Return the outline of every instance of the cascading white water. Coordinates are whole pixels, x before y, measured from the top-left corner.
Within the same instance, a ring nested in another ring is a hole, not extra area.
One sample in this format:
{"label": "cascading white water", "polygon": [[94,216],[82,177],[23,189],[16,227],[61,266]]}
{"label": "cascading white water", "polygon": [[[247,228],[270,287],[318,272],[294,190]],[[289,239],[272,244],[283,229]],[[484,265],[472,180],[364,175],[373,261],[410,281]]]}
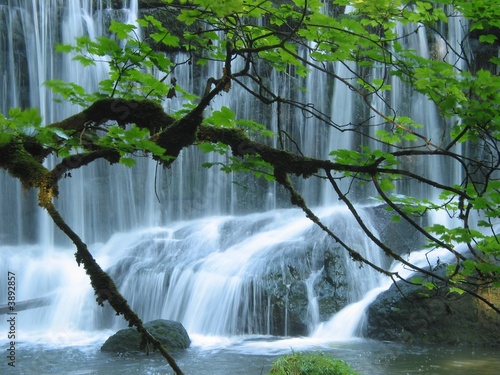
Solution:
{"label": "cascading white water", "polygon": [[314,286],[318,279],[321,275],[323,268],[312,272],[311,272],[310,276],[305,280],[307,290],[308,308],[307,306],[308,322],[308,331],[312,333],[320,322],[320,313],[318,301]]}
{"label": "cascading white water", "polygon": [[[242,334],[287,334],[289,323],[286,319],[292,306],[276,307],[283,300],[291,304],[298,304],[297,287],[307,301],[303,311],[314,324],[308,324],[311,333],[319,322],[317,286],[328,265],[325,260],[329,239],[299,210],[279,210],[244,216],[220,216],[177,223],[171,226],[151,228],[129,233],[117,233],[106,244],[96,245],[92,248],[98,262],[109,271],[132,307],[147,321],[161,317],[181,321],[191,334],[223,336]],[[16,245],[2,249],[9,260],[0,271],[19,270],[21,301],[49,295],[52,305],[23,312],[28,323],[22,328],[35,337],[38,330],[57,330],[72,338],[75,331],[84,331],[123,326],[124,322],[116,319],[107,311],[96,307],[94,298],[83,271],[75,266],[71,252],[66,249],[54,248],[41,251],[38,246],[32,247],[26,261]],[[360,230],[346,209],[330,208],[317,210],[320,217],[338,232],[343,241],[357,249],[372,262],[381,263],[379,250],[359,234]],[[355,302],[380,281],[380,276],[368,267],[363,268],[363,283],[356,280],[355,269],[360,265],[353,265],[346,253],[339,250],[338,259],[339,269],[352,268],[341,277],[350,288],[338,287],[338,293],[347,293],[346,303]],[[361,211],[364,221],[369,224],[371,213]],[[276,322],[276,315],[281,316],[283,323]],[[297,274],[305,275],[302,282]]]}
{"label": "cascading white water", "polygon": [[[231,183],[233,177],[218,173],[216,169],[204,170],[200,165],[206,161],[216,162],[224,159],[206,159],[198,149],[184,151],[169,171],[158,169],[154,163],[142,159],[134,169],[100,163],[72,172],[72,177],[61,182],[58,206],[66,220],[92,247],[99,263],[111,273],[133,308],[146,320],[161,318],[180,320],[195,335],[231,335],[250,333],[287,335],[292,324],[292,274],[301,274],[306,298],[304,307],[309,333],[316,331],[316,337],[349,338],[356,334],[357,322],[353,320],[348,328],[342,315],[319,326],[330,317],[320,316],[318,277],[325,271],[325,249],[332,245],[299,210],[278,210],[275,186],[262,188],[262,194],[247,193],[252,187],[261,188],[258,183],[251,179],[246,190]],[[0,37],[2,113],[12,106],[38,107],[47,124],[79,111],[78,107],[56,104],[42,82],[55,78],[76,82],[92,92],[107,72],[106,63],[83,69],[68,56],[53,54],[57,42],[71,43],[74,38],[84,33],[92,37],[105,33],[105,22],[114,15],[133,23],[137,13],[137,2],[133,1],[127,9],[113,10],[106,1],[47,1],[33,2],[19,0],[9,2],[13,6],[0,5],[0,19],[10,31]],[[1,251],[7,261],[2,262],[1,275],[12,269],[19,274],[19,299],[24,301],[46,295],[51,305],[25,311],[25,332],[59,332],[69,339],[75,331],[90,331],[121,326],[123,322],[96,306],[86,275],[76,265],[71,247],[61,240],[43,212],[36,208],[32,193],[19,194],[19,184],[0,170],[1,185],[0,220]],[[304,154],[327,158],[329,150],[354,146],[353,139],[344,132],[341,137],[334,129],[325,130],[319,138],[313,130],[313,119],[303,119],[303,112],[281,114],[281,119],[274,110],[263,112],[276,131],[278,121],[291,124],[290,133],[300,135],[298,145]],[[333,121],[340,126],[356,122],[352,91],[336,82],[326,94],[320,90],[311,90],[299,99],[331,110]],[[383,263],[378,250],[362,233],[348,212],[333,207],[318,211],[341,237],[375,263]],[[347,304],[355,303],[382,281],[373,270],[354,264],[339,250],[340,261],[346,271],[342,276],[350,287],[349,292],[339,297]],[[231,95],[221,96],[213,103],[214,111],[224,105],[236,111],[238,116],[244,118],[255,112],[255,101],[233,87]],[[431,104],[422,100],[408,101],[399,82],[394,81],[393,107],[399,108],[403,99],[411,107],[404,110],[410,115],[433,112],[418,110]],[[334,197],[320,186],[303,185],[304,197],[312,204],[330,205]],[[173,72],[179,84],[192,91],[201,82],[195,82],[192,67],[186,64]],[[294,84],[291,78],[275,78],[276,92],[286,95]],[[355,67],[338,63],[333,67],[338,75],[347,77]],[[272,286],[286,304],[278,308],[283,321],[276,321],[272,309],[278,309]],[[306,87],[322,87],[322,76],[312,74],[307,78]],[[168,111],[182,107],[182,97],[164,103]],[[227,216],[266,208],[273,209],[265,213],[242,216]],[[209,66],[207,76],[218,76],[221,66]],[[350,309],[347,315],[361,317],[362,305]],[[412,43],[421,43],[426,35],[412,34]],[[363,218],[367,226],[373,219],[368,211]],[[339,317],[345,329],[339,334]],[[184,62],[187,58],[180,54],[176,58]]]}

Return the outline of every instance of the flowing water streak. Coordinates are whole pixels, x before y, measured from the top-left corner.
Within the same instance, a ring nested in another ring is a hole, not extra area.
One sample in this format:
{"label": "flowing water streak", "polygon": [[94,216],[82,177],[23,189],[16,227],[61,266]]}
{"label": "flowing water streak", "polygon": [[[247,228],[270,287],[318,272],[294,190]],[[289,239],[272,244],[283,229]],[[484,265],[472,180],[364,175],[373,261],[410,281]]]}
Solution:
{"label": "flowing water streak", "polygon": [[[225,217],[206,219],[186,226],[181,238],[167,238],[160,253],[168,249],[172,249],[164,255],[177,257],[177,263],[160,262],[167,265],[167,273],[161,265],[156,271],[168,277],[168,268],[173,267],[171,275],[159,291],[153,288],[154,294],[166,294],[164,298],[156,299],[156,305],[142,311],[144,315],[151,318],[160,311],[162,316],[181,321],[191,333],[209,335],[232,335],[246,331],[261,333],[267,332],[270,328],[264,326],[266,300],[262,300],[262,287],[260,279],[265,271],[270,252],[283,251],[283,246],[297,241],[313,224],[298,211],[292,214],[279,211],[245,217]],[[135,292],[144,281],[136,277],[135,273],[128,273],[122,285],[126,294],[131,293],[132,306],[137,297],[136,306],[143,306],[144,296]],[[180,254],[188,246],[189,253]],[[154,287],[150,284],[143,286],[148,289]],[[163,289],[166,283],[169,288]]]}
{"label": "flowing water streak", "polygon": [[307,291],[308,305],[307,310],[308,318],[308,328],[309,332],[313,332],[316,328],[320,322],[320,312],[319,308],[318,299],[314,288],[315,284],[321,275],[323,268],[312,272],[311,272],[310,276],[305,280]]}
{"label": "flowing water streak", "polygon": [[[2,92],[2,102],[0,106],[2,113],[6,113],[10,107],[19,107],[40,106],[40,115],[45,116],[51,116],[50,99],[42,86],[43,82],[58,68],[51,59],[54,36],[52,32],[51,21],[58,18],[57,14],[57,1],[46,1],[41,8],[33,1],[13,1],[6,4],[1,4],[0,8],[2,24],[0,25],[4,31],[0,37],[0,73]],[[17,199],[9,200],[2,200],[1,213],[7,212],[18,215],[15,219],[9,218],[2,218],[1,235],[6,242],[11,243],[38,239],[37,226],[26,227],[33,222],[25,223],[23,219],[27,212],[33,215],[31,202],[27,204],[19,194]],[[21,190],[19,182],[14,182],[2,171],[1,178],[8,181],[1,181],[2,196],[10,196]]]}
{"label": "flowing water streak", "polygon": [[[283,270],[292,267],[308,276],[304,280],[304,284],[310,283],[310,290],[305,292],[309,306],[317,306],[314,284],[322,270],[324,263],[323,247],[328,241],[299,210],[277,211],[238,217],[216,217],[181,223],[166,232],[159,231],[159,238],[152,232],[144,232],[130,242],[122,242],[120,246],[125,249],[118,259],[124,259],[110,267],[110,271],[134,308],[147,320],[162,317],[181,321],[190,333],[206,335],[232,335],[244,333],[267,333],[274,329],[270,325],[273,306],[269,306],[269,294],[275,288],[283,288],[285,306],[290,286]],[[337,208],[319,210],[320,216],[340,233],[343,240],[360,251],[372,262],[381,263],[380,253],[360,234],[360,230],[346,211]],[[346,259],[342,263],[351,268],[346,273],[346,284],[354,286],[349,290],[348,303],[355,302],[380,282],[380,276],[368,267],[362,268],[363,282],[358,282],[357,270],[358,266]],[[287,334],[288,309],[286,305],[283,312],[285,321],[283,335]],[[318,322],[318,312],[309,309],[311,321]],[[371,218],[365,213],[361,212],[364,221],[370,225]],[[114,245],[106,245],[102,252],[110,251]],[[272,274],[284,274],[276,280]],[[312,332],[316,323],[309,325]]]}

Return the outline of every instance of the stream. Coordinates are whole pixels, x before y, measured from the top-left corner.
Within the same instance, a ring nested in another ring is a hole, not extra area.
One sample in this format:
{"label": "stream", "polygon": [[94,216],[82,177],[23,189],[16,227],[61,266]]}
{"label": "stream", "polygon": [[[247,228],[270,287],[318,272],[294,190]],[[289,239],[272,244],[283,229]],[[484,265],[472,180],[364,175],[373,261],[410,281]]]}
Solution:
{"label": "stream", "polygon": [[[192,346],[186,351],[172,353],[185,374],[222,375],[254,375],[268,374],[273,361],[280,355],[296,351],[318,351],[335,356],[347,362],[362,375],[392,375],[415,374],[438,375],[444,374],[465,375],[490,375],[497,374],[500,367],[500,350],[451,347],[415,346],[359,339],[326,343],[319,343],[307,338],[282,338],[261,336],[219,337],[209,337],[199,336],[193,338]],[[20,343],[17,348],[16,368],[8,368],[5,357],[2,364],[2,374],[59,374],[76,375],[151,374],[169,374],[173,373],[162,357],[156,354],[119,356],[101,352],[100,346],[105,338],[99,332],[91,343],[92,337],[81,337],[81,343],[77,345],[54,344],[50,345],[33,342]],[[6,345],[2,342],[2,349]]]}

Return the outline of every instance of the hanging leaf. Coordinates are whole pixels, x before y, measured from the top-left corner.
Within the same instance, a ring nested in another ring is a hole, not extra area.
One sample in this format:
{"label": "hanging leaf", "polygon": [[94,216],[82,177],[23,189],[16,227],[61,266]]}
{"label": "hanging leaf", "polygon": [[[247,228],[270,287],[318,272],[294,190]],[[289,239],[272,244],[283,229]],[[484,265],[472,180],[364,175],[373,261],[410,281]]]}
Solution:
{"label": "hanging leaf", "polygon": [[119,161],[122,164],[128,167],[131,167],[135,165],[136,163],[137,162],[133,159],[128,157],[121,157]]}
{"label": "hanging leaf", "polygon": [[177,96],[176,95],[175,87],[172,87],[168,90],[167,97],[168,98],[170,99]]}

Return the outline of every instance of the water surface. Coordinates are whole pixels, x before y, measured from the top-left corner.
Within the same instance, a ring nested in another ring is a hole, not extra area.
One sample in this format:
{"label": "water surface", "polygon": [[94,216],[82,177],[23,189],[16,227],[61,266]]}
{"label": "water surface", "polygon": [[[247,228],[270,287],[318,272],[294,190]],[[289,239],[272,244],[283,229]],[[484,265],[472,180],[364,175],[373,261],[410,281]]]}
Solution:
{"label": "water surface", "polygon": [[[424,347],[357,339],[358,340],[316,343],[307,338],[282,339],[273,337],[255,336],[242,336],[233,338],[215,337],[193,337],[193,345],[188,350],[172,353],[185,374],[218,375],[259,375],[268,373],[273,361],[279,356],[293,351],[315,351],[333,355],[346,361],[361,374],[380,375],[424,374],[429,375],[453,374],[458,375],[497,375],[500,368],[500,349],[444,347],[432,346]],[[49,374],[87,375],[94,374],[110,375],[139,374],[169,374],[173,373],[161,356],[154,354],[149,356],[142,354],[121,356],[100,352],[101,338],[95,342],[78,345],[46,345],[38,343],[22,343],[18,345],[16,359],[16,369],[9,368],[5,362],[1,373],[8,374],[44,375]]]}

